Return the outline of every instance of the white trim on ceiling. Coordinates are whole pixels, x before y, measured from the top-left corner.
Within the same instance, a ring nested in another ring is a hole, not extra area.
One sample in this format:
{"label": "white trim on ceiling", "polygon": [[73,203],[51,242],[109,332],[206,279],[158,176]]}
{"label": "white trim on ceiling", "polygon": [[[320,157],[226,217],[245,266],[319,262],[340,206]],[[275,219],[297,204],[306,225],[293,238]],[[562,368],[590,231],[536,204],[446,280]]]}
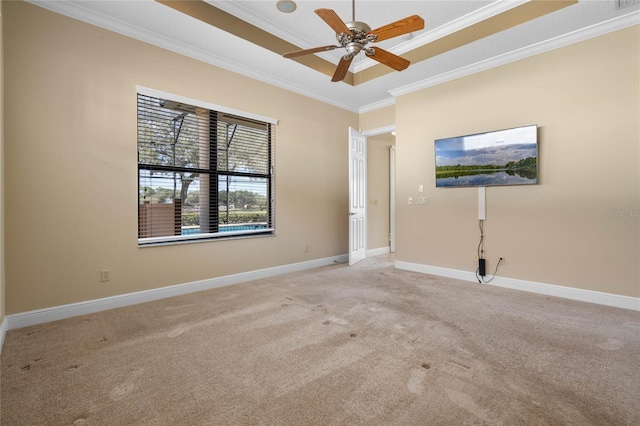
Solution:
{"label": "white trim on ceiling", "polygon": [[395,97],[389,97],[387,99],[366,105],[360,108],[356,111],[360,114],[368,112],[395,105]]}
{"label": "white trim on ceiling", "polygon": [[349,104],[345,104],[324,96],[316,92],[309,91],[305,87],[294,84],[287,80],[275,78],[269,75],[205,51],[174,40],[154,32],[148,31],[121,21],[90,10],[75,3],[71,3],[66,0],[49,1],[37,0],[26,0],[26,1],[56,13],[130,37],[150,44],[200,61],[230,71],[264,82],[352,112],[358,113],[357,109]]}
{"label": "white trim on ceiling", "polygon": [[[530,0],[515,0],[506,2],[499,0],[488,5],[469,13],[446,24],[423,33],[407,41],[394,46],[390,51],[398,56],[402,54],[471,26],[521,5]],[[367,58],[354,64],[354,73],[361,71],[377,64],[375,60]]]}
{"label": "white trim on ceiling", "polygon": [[[388,51],[400,55],[423,45],[490,18],[528,2],[530,0],[513,0],[509,1],[497,0],[485,6],[471,12],[435,29],[428,31],[396,45]],[[300,40],[302,35],[288,31],[275,25],[243,6],[241,2],[219,2],[213,5],[233,15],[250,15],[249,22],[283,39],[292,40],[296,39]],[[379,64],[374,60],[362,55],[362,59],[353,62],[353,72],[356,73]],[[305,48],[315,47],[305,40]]]}
{"label": "white trim on ceiling", "polygon": [[640,11],[635,11],[583,29],[577,30],[561,36],[485,60],[438,75],[388,91],[391,95],[395,97],[437,85],[470,75],[543,53],[563,47],[635,25],[640,24]]}
{"label": "white trim on ceiling", "polygon": [[[364,113],[396,104],[395,97],[440,84],[536,55],[631,26],[640,24],[640,11],[635,11],[583,29],[539,43],[431,77],[421,81],[389,90],[389,98],[359,107],[339,102],[286,80],[278,79],[245,66],[168,38],[156,33],[144,30],[96,12],[66,0],[51,1],[37,0],[25,0],[46,9],[124,35],[227,70],[252,78],[355,113]],[[470,25],[471,19],[480,19],[481,13],[478,11],[460,18],[460,22],[454,21],[458,25]],[[491,4],[482,9],[482,13],[496,13],[497,3],[512,3],[499,1]],[[424,36],[434,37],[438,35],[430,32]],[[514,7],[524,0],[513,1]]]}

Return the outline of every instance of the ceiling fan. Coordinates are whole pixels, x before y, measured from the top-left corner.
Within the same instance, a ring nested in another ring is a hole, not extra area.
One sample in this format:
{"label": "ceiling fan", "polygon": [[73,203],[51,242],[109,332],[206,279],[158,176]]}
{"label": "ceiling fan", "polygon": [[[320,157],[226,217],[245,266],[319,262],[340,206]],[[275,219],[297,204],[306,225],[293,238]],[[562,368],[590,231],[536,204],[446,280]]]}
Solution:
{"label": "ceiling fan", "polygon": [[336,33],[336,39],[340,45],[330,45],[284,53],[284,58],[290,58],[337,49],[343,47],[347,52],[340,60],[331,81],[336,82],[343,80],[347,73],[353,59],[360,51],[364,51],[367,56],[398,71],[402,71],[410,65],[410,61],[378,47],[368,47],[367,43],[377,42],[419,30],[424,29],[424,21],[419,15],[413,15],[373,30],[366,23],[355,20],[355,0],[352,0],[352,21],[344,23],[332,9],[316,9],[315,13],[329,25]]}

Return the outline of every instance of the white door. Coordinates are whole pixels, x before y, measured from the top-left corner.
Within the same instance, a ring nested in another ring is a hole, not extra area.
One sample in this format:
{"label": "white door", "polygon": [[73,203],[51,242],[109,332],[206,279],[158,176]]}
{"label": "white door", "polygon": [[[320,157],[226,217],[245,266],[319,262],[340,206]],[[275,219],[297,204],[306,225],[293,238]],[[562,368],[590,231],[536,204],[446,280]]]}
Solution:
{"label": "white door", "polygon": [[349,265],[353,265],[366,257],[366,202],[367,198],[366,189],[366,180],[367,176],[366,169],[367,160],[366,151],[366,137],[354,129],[349,127],[349,221]]}

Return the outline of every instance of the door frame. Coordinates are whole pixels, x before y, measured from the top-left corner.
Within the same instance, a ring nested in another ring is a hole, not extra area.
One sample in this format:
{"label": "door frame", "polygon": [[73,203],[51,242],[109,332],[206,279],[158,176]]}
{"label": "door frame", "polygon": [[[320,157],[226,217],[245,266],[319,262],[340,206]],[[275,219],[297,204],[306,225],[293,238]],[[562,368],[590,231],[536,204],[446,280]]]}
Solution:
{"label": "door frame", "polygon": [[[395,211],[396,194],[395,181],[395,151],[394,149],[393,161],[390,165],[390,186],[389,190],[390,204],[390,228],[389,226],[390,234],[389,238],[390,246],[390,252],[394,253],[396,245],[396,235],[395,228],[396,230]],[[395,133],[396,129],[395,124],[390,125],[363,131],[359,132],[367,138],[384,134]],[[365,140],[365,144],[367,144],[369,140]],[[368,179],[367,174],[364,179]]]}

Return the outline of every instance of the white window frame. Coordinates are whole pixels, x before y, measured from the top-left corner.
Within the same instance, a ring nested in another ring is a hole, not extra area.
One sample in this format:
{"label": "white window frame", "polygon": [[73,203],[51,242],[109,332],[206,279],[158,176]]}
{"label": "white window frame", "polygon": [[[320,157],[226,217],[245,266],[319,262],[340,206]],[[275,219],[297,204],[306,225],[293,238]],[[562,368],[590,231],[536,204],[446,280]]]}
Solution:
{"label": "white window frame", "polygon": [[[138,243],[139,247],[210,241],[271,235],[275,234],[275,227],[256,230],[228,231],[221,233],[200,233],[192,235],[177,235],[156,237],[138,238]],[[136,96],[141,95],[153,97],[161,99],[165,99],[221,113],[233,115],[270,124],[274,127],[278,124],[278,120],[273,118],[243,111],[180,95],[142,86],[136,86]],[[275,191],[272,187],[271,197],[269,201],[271,216],[271,222],[275,224]],[[272,165],[271,176],[271,184],[274,188],[274,171]],[[137,176],[138,186],[140,183],[140,176],[138,172]],[[273,136],[271,142],[271,149],[274,150]],[[136,137],[136,145],[139,144]],[[136,115],[138,111],[136,107]]]}

